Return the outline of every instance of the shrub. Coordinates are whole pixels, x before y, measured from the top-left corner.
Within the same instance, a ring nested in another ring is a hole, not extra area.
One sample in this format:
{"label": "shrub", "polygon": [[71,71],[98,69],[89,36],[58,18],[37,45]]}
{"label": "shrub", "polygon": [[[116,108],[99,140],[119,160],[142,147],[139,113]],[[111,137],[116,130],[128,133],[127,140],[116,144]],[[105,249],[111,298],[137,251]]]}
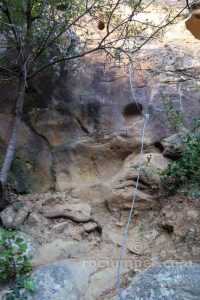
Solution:
{"label": "shrub", "polygon": [[27,290],[34,291],[34,282],[30,278],[28,273],[32,268],[30,261],[31,257],[26,254],[27,249],[27,245],[24,240],[12,230],[1,229],[0,234],[0,282],[6,283],[9,279],[13,282],[10,287],[10,292],[6,295],[6,300],[25,300],[26,298],[25,293]]}
{"label": "shrub", "polygon": [[164,171],[160,172],[161,180],[161,184],[164,190],[168,195],[172,195],[179,191],[183,193],[198,196],[200,195],[200,134],[196,130],[199,126],[195,126],[195,131],[194,131],[186,136],[184,142],[185,145],[184,150],[179,160],[171,162],[168,166]]}

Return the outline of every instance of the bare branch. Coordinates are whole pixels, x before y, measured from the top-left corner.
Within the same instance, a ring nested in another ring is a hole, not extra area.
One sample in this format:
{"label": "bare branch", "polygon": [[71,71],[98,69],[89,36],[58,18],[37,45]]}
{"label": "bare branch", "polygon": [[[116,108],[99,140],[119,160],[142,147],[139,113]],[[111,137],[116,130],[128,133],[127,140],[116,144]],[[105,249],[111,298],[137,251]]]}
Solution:
{"label": "bare branch", "polygon": [[39,69],[37,70],[33,73],[27,76],[27,79],[29,79],[33,77],[39,73],[47,68],[63,61],[67,61],[83,57],[91,53],[95,52],[99,50],[103,50],[103,47],[98,46],[94,48],[83,53],[72,56],[67,57],[65,58],[61,58],[51,62],[45,65]]}
{"label": "bare branch", "polygon": [[115,5],[110,14],[107,24],[107,34],[109,34],[109,29],[111,20],[113,15],[115,11],[119,5],[121,0],[118,0]]}
{"label": "bare branch", "polygon": [[46,39],[45,39],[44,43],[41,48],[36,51],[36,55],[35,59],[36,59],[43,53],[47,46],[50,39],[54,32],[56,26],[56,22],[54,20],[54,23],[52,27],[47,35]]}
{"label": "bare branch", "polygon": [[8,20],[10,25],[11,25],[11,28],[15,37],[15,38],[18,45],[18,37],[16,29],[15,31],[15,26],[13,26],[13,24],[9,8],[8,7],[7,2],[4,0],[3,1],[3,5],[4,3],[5,9],[2,5],[0,8],[2,11],[6,16]]}
{"label": "bare branch", "polygon": [[3,66],[0,66],[0,70],[5,71],[9,73],[15,74],[19,74],[16,72],[14,72],[14,71]]}
{"label": "bare branch", "polygon": [[[82,53],[72,56],[58,59],[47,64],[42,67],[31,74],[27,76],[28,79],[33,77],[37,75],[39,73],[47,68],[63,61],[67,61],[83,57],[93,52],[95,52],[99,50],[105,50],[106,48],[107,52],[109,48],[115,49],[119,49],[114,47],[110,47],[103,45],[103,44],[107,38],[111,34],[117,29],[121,26],[125,24],[128,20],[128,18],[119,24],[103,37],[98,46],[94,48],[83,53]],[[180,15],[187,7],[188,6],[184,6],[184,8],[174,17],[166,23],[155,30],[152,35],[151,35],[138,47],[134,50],[129,53],[121,48],[120,47],[120,51],[122,51],[124,53],[131,59],[130,54],[132,54],[138,51],[146,44],[156,35],[163,29],[174,22],[175,19],[180,16]]]}
{"label": "bare branch", "polygon": [[[98,1],[99,0],[95,0],[92,5],[88,8],[74,20],[66,27],[57,34],[49,43],[47,42],[46,41],[44,46],[43,44],[42,50],[41,52],[40,50],[40,55],[44,52],[43,51],[44,51],[54,43],[55,43],[57,39],[58,40],[61,35],[66,32],[73,26],[81,19],[92,10],[95,5]],[[38,59],[39,55],[36,55],[36,59],[37,57]],[[51,35],[50,35],[48,40],[50,40]]]}
{"label": "bare branch", "polygon": [[190,10],[189,0],[186,0],[186,5],[189,10]]}
{"label": "bare branch", "polygon": [[18,78],[18,76],[11,76],[13,77],[5,78],[0,78],[0,81],[8,81]]}
{"label": "bare branch", "polygon": [[[154,32],[149,38],[147,38],[145,42],[140,45],[137,49],[131,52],[132,54],[138,51],[139,50],[146,44],[156,35],[160,32],[158,31],[160,31],[174,22],[181,14],[187,7],[188,6],[184,6],[184,7],[181,11],[180,10],[178,14],[170,20],[155,31]],[[194,0],[193,2],[195,2]]]}

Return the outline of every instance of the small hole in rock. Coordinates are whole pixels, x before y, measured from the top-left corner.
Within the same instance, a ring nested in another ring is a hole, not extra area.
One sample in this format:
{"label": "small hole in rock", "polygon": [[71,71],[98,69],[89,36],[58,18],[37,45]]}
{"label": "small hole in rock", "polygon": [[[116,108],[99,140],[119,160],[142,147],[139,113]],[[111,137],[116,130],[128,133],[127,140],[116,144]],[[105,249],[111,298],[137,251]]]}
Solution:
{"label": "small hole in rock", "polygon": [[160,140],[156,140],[155,139],[154,146],[160,150],[162,153],[164,150],[164,148]]}
{"label": "small hole in rock", "polygon": [[124,117],[128,117],[140,115],[142,114],[142,110],[143,108],[141,104],[139,103],[135,104],[137,103],[130,103],[128,104],[124,107],[123,114]]}

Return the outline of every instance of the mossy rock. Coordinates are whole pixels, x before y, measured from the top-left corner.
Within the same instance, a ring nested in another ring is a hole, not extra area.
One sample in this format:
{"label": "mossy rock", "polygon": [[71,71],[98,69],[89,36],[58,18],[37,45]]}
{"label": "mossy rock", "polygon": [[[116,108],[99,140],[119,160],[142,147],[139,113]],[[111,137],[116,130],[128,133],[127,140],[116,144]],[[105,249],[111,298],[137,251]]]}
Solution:
{"label": "mossy rock", "polygon": [[23,157],[18,153],[17,153],[14,158],[11,167],[8,180],[9,183],[14,190],[19,193],[29,193],[33,191],[34,189],[34,183],[31,178],[31,175],[35,168],[36,164],[35,160],[33,159],[29,159],[29,160]]}

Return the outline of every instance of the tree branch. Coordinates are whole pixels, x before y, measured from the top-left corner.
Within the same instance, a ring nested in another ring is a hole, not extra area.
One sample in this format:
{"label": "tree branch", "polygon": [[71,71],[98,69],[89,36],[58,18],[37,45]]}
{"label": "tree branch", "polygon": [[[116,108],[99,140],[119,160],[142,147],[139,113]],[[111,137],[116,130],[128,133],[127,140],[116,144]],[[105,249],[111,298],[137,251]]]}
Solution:
{"label": "tree branch", "polygon": [[29,79],[35,76],[39,73],[47,68],[63,61],[67,61],[83,57],[89,54],[98,50],[103,50],[103,47],[97,46],[96,48],[89,50],[83,53],[68,57],[64,58],[61,58],[49,63],[45,65],[39,69],[37,70],[33,73],[29,75],[27,75],[27,79]]}
{"label": "tree branch", "polygon": [[[39,73],[47,68],[63,61],[67,61],[83,57],[94,52],[101,50],[105,50],[106,47],[106,49],[110,48],[108,47],[103,46],[103,43],[106,39],[111,34],[118,28],[127,22],[128,19],[127,19],[118,25],[103,37],[98,46],[94,48],[83,53],[82,53],[72,56],[58,59],[47,64],[42,67],[26,77],[29,79],[35,76]],[[156,30],[155,30],[153,34],[146,39],[144,43],[143,43],[129,54],[125,51],[123,49],[119,49],[123,52],[126,53],[130,60],[130,54],[132,54],[138,51],[154,37],[158,32],[166,27],[172,23],[173,23],[176,18],[180,16],[180,15],[187,7],[188,6],[184,6],[184,8],[174,17],[169,21],[160,27]],[[117,48],[112,47],[115,49]]]}
{"label": "tree branch", "polygon": [[5,0],[3,0],[3,4],[5,5],[5,10],[4,7],[1,6],[0,8],[2,11],[6,16],[8,20],[10,25],[11,25],[11,28],[15,37],[17,43],[19,46],[18,42],[18,38],[17,33],[15,29],[15,25],[14,27],[13,24],[11,16],[10,11],[7,4]]}
{"label": "tree branch", "polygon": [[189,0],[186,0],[186,7],[190,10]]}
{"label": "tree branch", "polygon": [[0,66],[0,70],[2,70],[10,73],[15,74],[17,75],[18,73],[6,68],[7,67]]}
{"label": "tree branch", "polygon": [[51,42],[44,47],[43,51],[45,51],[47,47],[49,47],[65,32],[66,32],[73,26],[82,18],[88,13],[89,13],[98,1],[99,0],[95,0],[93,4],[86,10],[80,15],[71,23],[66,27],[65,28],[65,29],[60,32],[59,33],[55,38],[53,38]]}
{"label": "tree branch", "polygon": [[[147,39],[146,41],[135,50],[131,52],[132,54],[138,51],[139,50],[153,38],[158,32],[166,27],[172,23],[173,23],[176,18],[180,16],[180,14],[187,8],[187,4],[173,19],[169,21],[159,28],[148,38]],[[192,3],[195,2],[194,0]]]}

